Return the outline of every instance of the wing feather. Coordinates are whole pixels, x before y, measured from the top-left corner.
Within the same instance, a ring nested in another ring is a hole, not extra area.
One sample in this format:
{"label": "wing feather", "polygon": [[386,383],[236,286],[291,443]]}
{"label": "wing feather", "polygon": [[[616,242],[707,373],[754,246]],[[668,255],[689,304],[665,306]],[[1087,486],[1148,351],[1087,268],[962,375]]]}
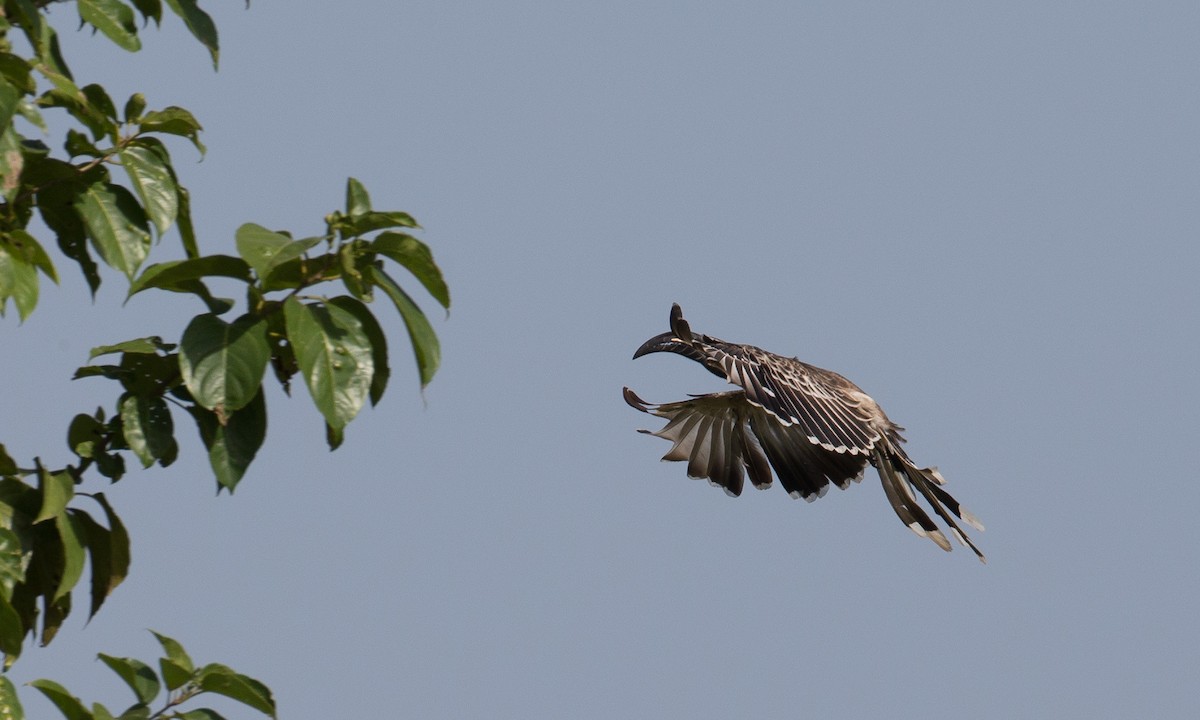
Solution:
{"label": "wing feather", "polygon": [[705,336],[693,336],[692,347],[704,355],[710,368],[744,390],[749,401],[771,414],[784,425],[799,425],[808,441],[833,452],[868,455],[879,441],[890,422],[874,402],[854,384],[837,374],[794,359],[776,355],[748,345],[736,345]]}
{"label": "wing feather", "polygon": [[756,488],[770,487],[773,471],[789,494],[811,501],[823,495],[831,482],[844,489],[852,480],[859,479],[866,464],[866,456],[832,453],[810,442],[799,425],[784,425],[777,416],[751,403],[742,390],[697,396],[685,401],[655,405],[644,401],[626,387],[625,400],[638,410],[667,419],[664,429],[649,433],[673,443],[663,460],[688,462],[687,474],[691,477],[708,479],[732,495],[740,495],[747,472]]}

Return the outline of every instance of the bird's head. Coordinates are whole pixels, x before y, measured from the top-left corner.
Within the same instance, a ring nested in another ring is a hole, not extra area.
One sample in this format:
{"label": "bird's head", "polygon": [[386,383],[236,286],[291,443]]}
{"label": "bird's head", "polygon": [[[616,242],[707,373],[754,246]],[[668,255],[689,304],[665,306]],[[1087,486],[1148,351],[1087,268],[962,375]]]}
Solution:
{"label": "bird's head", "polygon": [[670,352],[682,355],[698,361],[703,362],[704,355],[695,347],[696,339],[683,315],[679,304],[673,304],[669,319],[671,331],[654,336],[641,345],[634,353],[633,358],[635,359],[644,355],[657,352]]}

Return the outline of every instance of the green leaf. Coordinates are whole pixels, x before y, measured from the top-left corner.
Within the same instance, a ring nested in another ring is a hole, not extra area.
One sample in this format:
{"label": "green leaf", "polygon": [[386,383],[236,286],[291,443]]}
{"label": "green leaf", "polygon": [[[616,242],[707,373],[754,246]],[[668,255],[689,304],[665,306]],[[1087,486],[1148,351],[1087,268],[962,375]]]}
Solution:
{"label": "green leaf", "polygon": [[[271,271],[269,276],[263,280],[260,286],[263,292],[269,292],[281,290],[298,289],[324,280],[333,279],[337,274],[330,275],[331,265],[327,254],[318,258],[309,259],[305,257],[298,258],[278,264]],[[311,271],[310,263],[321,262],[323,270],[314,275]]]}
{"label": "green leaf", "polygon": [[19,537],[13,530],[7,527],[0,527],[0,598],[7,600],[11,597],[13,587],[16,583],[25,581],[25,570],[24,566],[25,554]]}
{"label": "green leaf", "polygon": [[239,254],[252,267],[259,278],[265,281],[271,276],[273,270],[282,265],[301,256],[319,242],[323,238],[311,238],[295,241],[283,234],[271,231],[257,224],[247,223],[239,227],[236,233],[236,242]]}
{"label": "green leaf", "polygon": [[0,242],[0,316],[3,316],[8,298],[12,297],[23,322],[36,306],[38,294],[38,285],[36,269],[17,254],[12,253],[6,242]]}
{"label": "green leaf", "polygon": [[15,475],[18,471],[18,467],[15,461],[7,452],[3,444],[0,442],[0,475]]}
{"label": "green leaf", "polygon": [[91,570],[91,604],[89,612],[89,620],[96,614],[111,592],[112,572],[112,533],[97,522],[88,513],[80,512],[76,517],[84,531]]}
{"label": "green leaf", "polygon": [[91,24],[102,32],[121,48],[133,52],[141,50],[141,43],[137,36],[133,10],[118,0],[78,0],[78,9],[81,20]]}
{"label": "green leaf", "polygon": [[19,229],[14,229],[8,233],[7,238],[12,252],[40,270],[48,277],[57,284],[59,282],[56,271],[47,253],[38,241],[26,231]]}
{"label": "green leaf", "polygon": [[64,471],[52,472],[45,470],[38,462],[39,488],[42,499],[41,509],[33,522],[38,523],[60,516],[64,511],[67,505],[74,496],[74,481],[70,474]]}
{"label": "green leaf", "polygon": [[186,670],[177,664],[166,658],[160,658],[159,662],[160,672],[165,685],[169,691],[174,691],[188,683],[191,679],[192,673]]}
{"label": "green leaf", "polygon": [[163,342],[161,336],[149,336],[147,337],[134,339],[110,345],[99,346],[92,348],[89,354],[89,361],[97,357],[118,352],[125,353],[154,354],[160,351],[170,353],[177,345]]}
{"label": "green leaf", "polygon": [[11,125],[4,127],[0,136],[0,191],[7,200],[13,200],[21,186],[25,161],[25,157],[22,151],[22,138]]}
{"label": "green leaf", "polygon": [[218,481],[219,487],[233,492],[265,439],[267,421],[266,406],[261,389],[249,404],[227,416],[222,425],[216,414],[196,405],[189,409],[197,424],[203,442],[208,450],[210,464]]}
{"label": "green leaf", "polygon": [[[97,267],[87,250],[85,229],[82,219],[74,205],[82,189],[73,183],[65,182],[56,182],[43,187],[37,194],[37,206],[44,222],[56,235],[58,245],[64,254],[78,263],[94,297],[100,283]],[[39,163],[40,168],[54,170],[54,174],[44,173],[56,178],[59,173],[65,172],[69,178],[75,171],[69,163],[53,160]]]}
{"label": "green leaf", "polygon": [[90,131],[92,140],[98,141],[102,138],[115,138],[119,133],[119,125],[105,116],[104,111],[94,106],[82,90],[75,86],[69,79],[47,75],[57,86],[45,92],[36,100],[39,108],[63,108]]}
{"label": "green leaf", "polygon": [[360,323],[370,342],[374,369],[369,395],[372,406],[378,405],[385,391],[390,375],[386,337],[376,318],[369,308],[362,303],[352,298],[343,296],[334,298],[328,302],[355,316]]}
{"label": "green leaf", "polygon": [[160,691],[161,687],[157,676],[151,667],[136,659],[115,657],[100,652],[97,657],[117,674],[133,691],[139,703],[148,704],[156,698]]}
{"label": "green leaf", "polygon": [[[16,54],[5,52],[0,52],[0,76],[22,95],[31,95],[37,92],[37,81],[34,77],[34,68],[31,60],[27,60]],[[6,32],[11,25],[5,25]]]}
{"label": "green leaf", "polygon": [[199,139],[199,133],[203,128],[191,113],[182,107],[174,106],[169,106],[161,110],[147,112],[142,116],[139,127],[142,132],[159,132],[188,138],[202,155],[207,151],[204,145]]}
{"label": "green leaf", "polygon": [[[99,703],[93,703],[92,710],[94,720],[116,720],[110,711],[103,705]],[[122,720],[125,720],[128,714],[128,711],[121,716]]]}
{"label": "green leaf", "polygon": [[236,673],[232,669],[222,665],[213,663],[201,669],[198,684],[201,689],[231,698],[272,717],[276,717],[276,707],[271,691],[262,683],[247,676]]}
{"label": "green leaf", "polygon": [[372,242],[372,250],[395,261],[411,272],[444,308],[449,309],[450,305],[449,291],[439,268],[434,261],[430,250],[426,244],[409,235],[395,232],[383,232]]}
{"label": "green leaf", "polygon": [[131,283],[129,292],[130,296],[149,288],[158,288],[177,291],[188,282],[207,277],[228,277],[248,283],[252,281],[249,265],[240,258],[224,255],[208,255],[203,257],[159,263],[148,266],[138,278]]}
{"label": "green leaf", "polygon": [[338,449],[344,443],[344,429],[331,426],[327,421],[325,425],[327,444],[331,451]]}
{"label": "green leaf", "polygon": [[[62,546],[64,558],[61,578],[52,598],[52,602],[56,603],[70,593],[77,583],[82,575],[85,557],[84,538],[85,530],[71,511],[64,511],[55,518],[55,523]],[[49,641],[44,639],[44,643]]]}
{"label": "green leaf", "polygon": [[28,684],[42,692],[59,710],[69,720],[93,720],[93,716],[85,707],[80,700],[69,693],[64,687],[53,681],[45,679],[33,680]]}
{"label": "green leaf", "polygon": [[25,545],[32,529],[31,520],[41,507],[41,495],[36,489],[17,477],[0,478],[0,524],[18,533],[22,540]]}
{"label": "green leaf", "polygon": [[25,720],[25,715],[14,685],[6,676],[0,676],[0,720]]}
{"label": "green leaf", "polygon": [[[130,540],[126,529],[120,519],[110,505],[103,493],[96,493],[91,496],[96,502],[100,504],[106,515],[109,535],[109,569],[107,575],[106,597],[127,578],[130,561]],[[94,598],[93,614],[99,607]]]}
{"label": "green leaf", "polygon": [[192,661],[180,643],[170,637],[151,631],[162,646],[166,656],[160,659],[160,670],[165,684],[169,691],[173,691],[186,684],[191,678],[195,670]]}
{"label": "green leaf", "polygon": [[186,256],[190,259],[195,259],[200,257],[190,210],[190,193],[186,188],[178,184],[176,179],[176,185],[178,200],[177,225]]}
{"label": "green leaf", "polygon": [[273,351],[271,363],[273,371],[286,394],[291,395],[290,382],[299,369],[295,359],[293,348],[287,339],[286,322],[282,311],[282,303],[278,301],[267,301],[263,306],[262,311],[268,320],[268,337]]}
{"label": "green leaf", "polygon": [[16,87],[9,83],[6,78],[0,81],[0,128],[7,128],[12,121],[13,117],[16,113],[22,97],[21,91]]}
{"label": "green leaf", "polygon": [[118,481],[125,473],[125,466],[124,459],[121,455],[113,453],[101,453],[94,456],[94,460],[100,473],[114,482]]}
{"label": "green leaf", "polygon": [[160,396],[133,395],[126,393],[118,403],[124,431],[124,437],[130,448],[139,459],[144,467],[148,467],[159,460],[164,467],[169,465],[177,455],[178,450],[173,433],[174,429],[170,411],[164,399]]}
{"label": "green leaf", "polygon": [[342,244],[337,254],[343,283],[355,298],[368,302],[373,300],[373,287],[365,282],[362,273],[362,268],[373,262],[374,253],[370,251],[368,244],[360,239]]}
{"label": "green leaf", "polygon": [[178,358],[173,355],[161,355],[149,353],[125,352],[122,356],[120,364],[121,374],[120,380],[124,388],[131,393],[150,396],[160,396],[180,381],[180,376]]}
{"label": "green leaf", "polygon": [[[35,629],[39,612],[36,606],[41,597],[27,584],[17,585],[14,591],[14,596],[11,604],[21,622],[21,637],[22,641],[26,634],[35,635]],[[22,647],[18,644],[13,651],[6,652],[4,660],[4,670],[8,669],[21,653]]]}
{"label": "green leaf", "polygon": [[260,278],[265,278],[272,266],[272,261],[281,249],[292,243],[292,239],[280,233],[274,232],[262,226],[252,223],[245,223],[238,228],[235,235],[236,244],[239,254],[253,269]]}
{"label": "green leaf", "polygon": [[38,8],[32,0],[14,0],[10,3],[5,3],[6,14],[20,26],[25,33],[31,45],[35,48],[39,55],[45,51],[42,41],[43,24],[41,15]]}
{"label": "green leaf", "polygon": [[92,83],[80,89],[91,108],[95,110],[98,114],[110,122],[106,123],[111,126],[109,136],[114,142],[118,140],[117,123],[118,119],[115,106],[104,87],[98,84]]}
{"label": "green leaf", "polygon": [[19,262],[2,242],[0,245],[0,316],[4,316],[7,300],[14,294],[16,287],[16,266]]}
{"label": "green leaf", "polygon": [[194,671],[194,666],[190,657],[183,647],[181,643],[170,637],[151,630],[151,631],[162,647],[168,659],[176,665],[190,673]]}
{"label": "green leaf", "polygon": [[371,211],[371,204],[368,192],[361,182],[351,176],[347,183],[346,203],[347,213],[351,218],[357,218]]}
{"label": "green leaf", "polygon": [[223,716],[208,708],[200,708],[178,715],[179,720],[226,720]]}
{"label": "green leaf", "polygon": [[[50,23],[41,22],[41,14],[36,8],[31,11],[32,17],[22,17],[22,25],[28,29],[27,34],[36,51],[39,62],[34,67],[57,87],[64,89],[74,88],[78,92],[73,82],[71,73],[62,55],[55,29]],[[22,16],[26,15],[24,8],[32,7],[33,3],[29,0],[15,0],[14,5],[18,7]]]}
{"label": "green leaf", "polygon": [[37,81],[33,78],[31,61],[10,52],[0,52],[0,74],[6,82],[21,93],[26,94],[34,94],[37,89]]}
{"label": "green leaf", "polygon": [[65,142],[63,146],[69,157],[73,159],[81,157],[100,158],[104,158],[106,152],[99,149],[88,134],[72,129],[68,129]]}
{"label": "green leaf", "polygon": [[18,311],[21,322],[27,319],[36,306],[38,297],[38,280],[35,268],[31,265],[18,261],[14,266],[14,282],[13,299]]}
{"label": "green leaf", "polygon": [[[0,597],[0,650],[5,655],[4,665],[6,670],[21,653],[26,630],[20,614],[8,599]],[[4,717],[4,708],[0,704],[0,720]]]}
{"label": "green leaf", "polygon": [[43,646],[50,644],[62,626],[71,609],[71,594],[67,593],[57,601],[51,602],[49,596],[45,597],[45,610],[41,617],[41,631],[39,639],[39,643]]}
{"label": "green leaf", "polygon": [[135,140],[117,151],[123,166],[149,217],[161,237],[175,221],[178,211],[178,198],[176,185],[170,166],[170,158],[164,145],[154,137]]}
{"label": "green leaf", "polygon": [[234,304],[233,300],[213,297],[206,284],[198,278],[214,276],[232,277],[247,283],[251,282],[249,267],[242,259],[223,255],[212,255],[185,260],[164,262],[149,266],[130,286],[129,297],[150,287],[174,292],[196,294],[208,307],[211,313],[220,315],[232,308]]}
{"label": "green leaf", "polygon": [[209,50],[213,62],[214,70],[218,67],[219,49],[217,29],[210,16],[198,7],[195,0],[166,0],[167,4],[177,15],[183,19],[188,29],[199,42]]}
{"label": "green leaf", "polygon": [[104,425],[93,417],[85,414],[77,414],[73,419],[69,427],[67,440],[70,450],[82,458],[91,458],[96,450],[104,445]]}
{"label": "green leaf", "polygon": [[314,402],[329,424],[336,430],[340,430],[357,415],[368,395],[374,372],[373,351],[370,339],[359,318],[335,304],[303,304],[293,295],[284,302],[287,333],[298,363]]}
{"label": "green leaf", "polygon": [[185,384],[198,404],[217,413],[219,419],[248,404],[258,392],[271,354],[266,334],[268,324],[263,319],[247,314],[230,323],[225,322],[215,315],[205,314],[194,318],[185,330],[180,344],[179,363]]}
{"label": "green leaf", "polygon": [[162,288],[167,291],[194,294],[204,302],[210,313],[217,315],[222,315],[234,307],[235,301],[229,298],[219,298],[212,295],[205,283],[199,280],[182,281],[172,287]]}
{"label": "green leaf", "polygon": [[348,229],[350,235],[362,235],[377,230],[398,227],[412,228],[416,229],[420,227],[413,217],[406,213],[397,211],[383,212],[371,211],[352,219]]}
{"label": "green leaf", "polygon": [[123,187],[104,182],[96,182],[87,188],[75,203],[75,207],[82,219],[88,235],[107,264],[125,273],[131,280],[149,252],[151,240],[145,213],[132,194]]}
{"label": "green leaf", "polygon": [[41,113],[34,102],[29,98],[22,98],[17,107],[17,112],[25,119],[44,133],[48,133],[49,129]]}
{"label": "green leaf", "polygon": [[146,106],[146,99],[142,93],[134,93],[129,98],[124,108],[124,114],[125,122],[130,123],[134,123],[140,120],[142,114]]}
{"label": "green leaf", "polygon": [[440,364],[440,344],[426,316],[397,283],[379,267],[368,268],[373,283],[382,289],[392,300],[405,322],[413,348],[419,372],[422,387],[426,386],[432,379]]}
{"label": "green leaf", "polygon": [[161,0],[131,0],[132,3],[143,17],[144,22],[153,19],[158,26],[161,24],[162,10]]}

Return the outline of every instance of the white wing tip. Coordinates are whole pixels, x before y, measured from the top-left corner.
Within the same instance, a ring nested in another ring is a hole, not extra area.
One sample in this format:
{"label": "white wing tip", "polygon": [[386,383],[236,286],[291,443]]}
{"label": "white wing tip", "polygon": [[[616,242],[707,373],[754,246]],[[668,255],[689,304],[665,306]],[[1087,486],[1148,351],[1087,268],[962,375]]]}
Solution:
{"label": "white wing tip", "polygon": [[944,550],[948,552],[952,549],[950,543],[942,532],[938,530],[927,531],[920,526],[916,521],[908,524],[909,529],[919,536],[925,538],[929,538]]}
{"label": "white wing tip", "polygon": [[985,531],[985,527],[978,518],[961,506],[959,508],[961,519],[972,527],[980,531]]}
{"label": "white wing tip", "polygon": [[940,547],[946,552],[950,552],[952,549],[950,542],[940,530],[934,530],[929,533],[929,537]]}

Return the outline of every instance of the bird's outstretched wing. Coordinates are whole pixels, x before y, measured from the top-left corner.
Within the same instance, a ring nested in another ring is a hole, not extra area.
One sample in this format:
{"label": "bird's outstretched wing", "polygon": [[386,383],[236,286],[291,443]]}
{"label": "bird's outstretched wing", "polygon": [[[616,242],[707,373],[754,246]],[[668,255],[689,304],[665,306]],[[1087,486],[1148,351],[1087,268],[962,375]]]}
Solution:
{"label": "bird's outstretched wing", "polygon": [[749,402],[760,407],[786,426],[797,426],[808,441],[832,452],[868,456],[886,434],[899,443],[900,428],[891,423],[876,403],[859,388],[839,374],[747,345],[739,345],[710,338],[693,340],[694,347],[704,352],[709,368],[719,367],[728,381],[743,388]]}
{"label": "bird's outstretched wing", "polygon": [[662,460],[688,462],[689,477],[707,479],[733,496],[741,495],[745,473],[758,489],[771,486],[771,468],[789,494],[811,501],[824,495],[831,483],[844,489],[853,481],[860,480],[867,463],[866,456],[826,452],[810,442],[797,427],[784,425],[776,417],[750,402],[742,391],[695,396],[688,400],[662,404],[647,403],[626,387],[623,398],[635,409],[669,420],[667,425],[657,432],[643,431],[674,443]]}

